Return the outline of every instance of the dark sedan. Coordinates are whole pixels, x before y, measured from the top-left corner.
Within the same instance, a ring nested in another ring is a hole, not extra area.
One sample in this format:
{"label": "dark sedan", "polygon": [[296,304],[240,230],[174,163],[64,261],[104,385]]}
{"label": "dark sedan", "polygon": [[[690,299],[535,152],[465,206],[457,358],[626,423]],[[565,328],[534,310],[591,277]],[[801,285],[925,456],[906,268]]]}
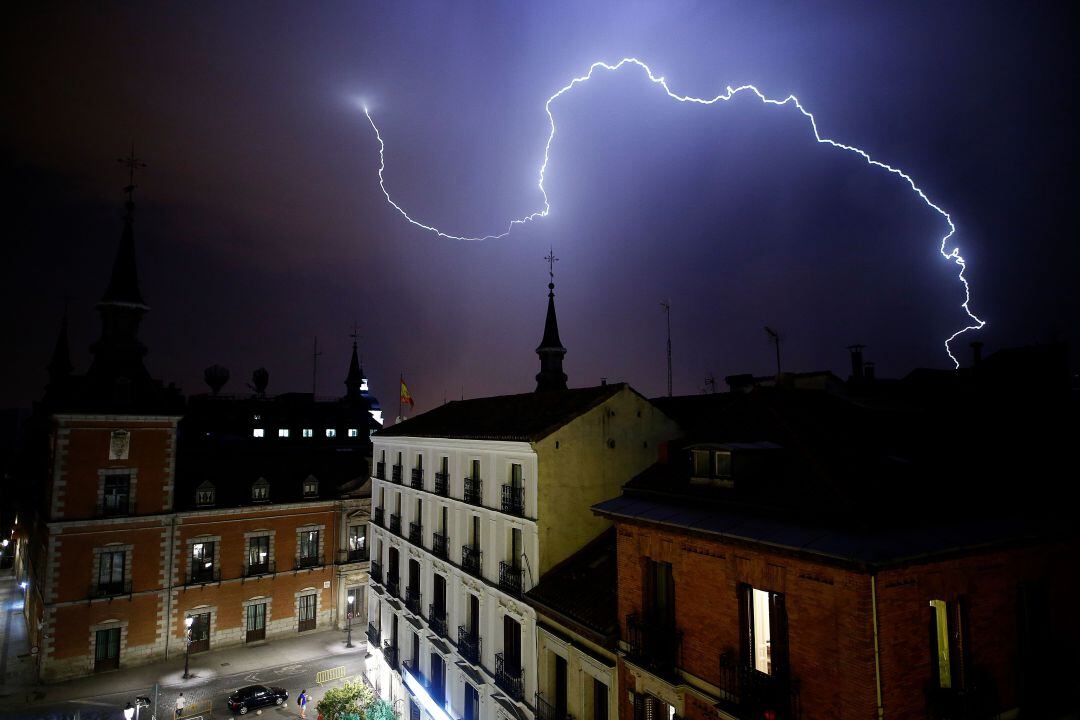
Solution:
{"label": "dark sedan", "polygon": [[288,693],[284,688],[259,685],[251,685],[239,689],[231,694],[227,702],[230,710],[242,715],[251,710],[270,705],[283,705],[288,698]]}

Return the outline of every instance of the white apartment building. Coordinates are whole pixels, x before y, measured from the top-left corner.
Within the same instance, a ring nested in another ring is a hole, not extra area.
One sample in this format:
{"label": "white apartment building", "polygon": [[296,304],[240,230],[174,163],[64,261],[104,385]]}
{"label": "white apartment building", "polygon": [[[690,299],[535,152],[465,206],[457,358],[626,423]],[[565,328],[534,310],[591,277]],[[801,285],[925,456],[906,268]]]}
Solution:
{"label": "white apartment building", "polygon": [[368,602],[369,680],[401,716],[417,720],[532,718],[541,702],[537,694],[536,613],[522,598],[550,570],[600,534],[609,524],[589,511],[594,503],[618,494],[621,485],[655,461],[660,444],[676,436],[675,424],[629,386],[621,384],[454,402],[384,430],[373,436],[375,473],[372,481],[371,572]]}

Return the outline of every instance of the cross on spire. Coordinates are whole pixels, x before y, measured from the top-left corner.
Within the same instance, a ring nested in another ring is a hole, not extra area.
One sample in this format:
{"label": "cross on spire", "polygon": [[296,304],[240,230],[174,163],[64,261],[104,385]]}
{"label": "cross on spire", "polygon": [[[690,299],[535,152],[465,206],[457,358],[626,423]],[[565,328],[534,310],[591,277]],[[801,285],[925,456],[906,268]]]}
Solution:
{"label": "cross on spire", "polygon": [[129,169],[129,184],[123,190],[128,199],[128,203],[132,203],[134,191],[137,187],[134,181],[135,170],[147,167],[135,153],[133,142],[128,158],[117,158],[118,162],[122,164]]}
{"label": "cross on spire", "polygon": [[560,260],[554,256],[553,250],[549,245],[549,254],[543,258],[549,263],[549,288],[553,290],[553,271],[554,263]]}
{"label": "cross on spire", "polygon": [[359,334],[359,328],[358,324],[354,322],[352,328],[352,333],[350,333],[350,336],[354,342],[354,344],[358,342]]}

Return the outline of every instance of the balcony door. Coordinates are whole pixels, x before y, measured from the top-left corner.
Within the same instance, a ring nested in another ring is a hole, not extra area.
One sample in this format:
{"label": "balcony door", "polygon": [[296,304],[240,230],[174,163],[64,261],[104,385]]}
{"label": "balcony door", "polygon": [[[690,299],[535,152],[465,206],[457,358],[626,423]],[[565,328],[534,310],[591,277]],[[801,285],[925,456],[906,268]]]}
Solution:
{"label": "balcony door", "polygon": [[468,592],[469,603],[468,624],[468,631],[471,639],[475,640],[479,637],[480,629],[480,601],[478,596]]}
{"label": "balcony door", "polygon": [[300,596],[298,606],[298,632],[302,632],[316,629],[317,619],[316,620],[317,596],[314,594]]}
{"label": "balcony door", "polygon": [[444,577],[437,573],[433,573],[433,594],[432,601],[434,613],[440,617],[444,615],[446,611],[446,581]]}
{"label": "balcony door", "polygon": [[673,580],[672,567],[670,563],[646,560],[646,569],[643,588],[643,604],[646,620],[648,624],[658,628],[671,629],[675,628],[675,589]]}
{"label": "balcony door", "polygon": [[119,627],[95,631],[95,661],[94,668],[95,672],[118,669],[121,632]]}
{"label": "balcony door", "polygon": [[519,676],[521,672],[521,625],[508,615],[504,615],[503,655],[506,673],[513,677]]}
{"label": "balcony door", "polygon": [[206,612],[191,616],[192,622],[190,629],[190,637],[191,641],[190,648],[191,653],[206,651],[210,649],[210,613]]}
{"label": "balcony door", "polygon": [[260,641],[265,639],[266,624],[266,603],[258,603],[247,606],[245,621],[246,636],[245,638],[246,642],[253,642]]}

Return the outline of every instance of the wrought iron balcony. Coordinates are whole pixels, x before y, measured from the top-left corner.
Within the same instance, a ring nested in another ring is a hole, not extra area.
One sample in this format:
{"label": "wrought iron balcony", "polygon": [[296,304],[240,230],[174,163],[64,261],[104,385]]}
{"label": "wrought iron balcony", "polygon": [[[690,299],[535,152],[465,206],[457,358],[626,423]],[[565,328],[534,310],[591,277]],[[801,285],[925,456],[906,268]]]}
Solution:
{"label": "wrought iron balcony", "polygon": [[369,622],[366,632],[369,644],[378,647],[380,640],[380,631],[373,623]]}
{"label": "wrought iron balcony", "polygon": [[373,520],[374,524],[380,527],[385,527],[384,507],[375,507],[373,514]]}
{"label": "wrought iron balcony", "polygon": [[520,596],[522,591],[522,583],[523,569],[520,567],[508,562],[500,561],[499,582],[499,587],[506,592],[516,596]]}
{"label": "wrought iron balcony", "polygon": [[536,720],[572,720],[573,716],[563,711],[558,711],[556,707],[547,701],[544,697],[542,693],[538,692],[535,695],[535,706],[536,710],[535,715]]}
{"label": "wrought iron balcony", "polygon": [[418,522],[410,522],[409,527],[408,538],[409,542],[420,547],[423,547],[422,538],[422,524]]}
{"label": "wrought iron balcony", "polygon": [[243,566],[242,577],[255,577],[263,575],[272,574],[276,571],[275,561],[269,558],[259,563],[247,563]]}
{"label": "wrought iron balcony", "polygon": [[396,598],[400,597],[400,590],[399,579],[396,577],[388,577],[385,586],[389,595]]}
{"label": "wrought iron balcony", "polygon": [[401,516],[398,514],[390,514],[389,527],[390,532],[400,536],[401,534]]}
{"label": "wrought iron balcony", "polygon": [[472,478],[466,477],[464,480],[464,488],[463,499],[466,503],[478,506],[482,504],[482,482],[480,478]]}
{"label": "wrought iron balcony", "polygon": [[378,461],[376,465],[375,475],[376,479],[384,480],[386,479],[385,472],[386,465],[385,461]]}
{"label": "wrought iron balcony", "polygon": [[448,497],[448,477],[446,473],[436,472],[434,475],[434,494],[444,497]]}
{"label": "wrought iron balcony", "polygon": [[315,555],[308,555],[306,556],[297,556],[295,559],[295,569],[299,570],[321,566],[323,563],[321,556]]}
{"label": "wrought iron balcony", "polygon": [[109,597],[124,595],[128,595],[132,593],[132,583],[131,579],[124,579],[124,580],[108,582],[102,582],[91,585],[89,591],[88,596],[92,598]]}
{"label": "wrought iron balcony", "polygon": [[421,594],[420,589],[409,586],[406,590],[405,603],[406,607],[412,612],[417,615],[421,615]]}
{"label": "wrought iron balcony", "polygon": [[502,486],[501,503],[502,512],[517,516],[524,516],[524,487],[504,484]]}
{"label": "wrought iron balcony", "polygon": [[383,644],[383,655],[389,667],[396,671],[398,668],[398,647],[390,645],[389,641],[385,641]]}
{"label": "wrought iron balcony", "polygon": [[651,622],[636,614],[632,614],[627,617],[627,638],[630,656],[640,665],[661,674],[672,674],[678,665],[681,646],[681,632],[671,625],[660,622]]}
{"label": "wrought iron balcony", "polygon": [[463,570],[477,577],[482,578],[482,553],[479,547],[470,545],[462,545],[462,555],[461,566]]}
{"label": "wrought iron balcony", "polygon": [[402,466],[397,464],[392,466],[392,473],[391,480],[393,483],[401,485],[402,483]]}
{"label": "wrought iron balcony", "polygon": [[205,584],[220,581],[220,570],[216,565],[208,568],[203,566],[199,566],[192,569],[188,577],[187,585]]}
{"label": "wrought iron balcony", "polygon": [[746,717],[767,717],[779,720],[799,720],[801,716],[801,703],[799,683],[783,672],[772,675],[765,674],[739,661],[734,650],[726,650],[720,656],[720,704],[725,710]]}
{"label": "wrought iron balcony", "polygon": [[523,700],[524,693],[523,682],[523,672],[521,668],[511,666],[505,661],[504,653],[496,653],[495,658],[495,676],[496,684],[513,699],[517,701]]}
{"label": "wrought iron balcony", "polygon": [[448,559],[448,536],[444,533],[434,532],[431,552],[436,556],[444,559]]}
{"label": "wrought iron balcony", "polygon": [[460,656],[468,662],[474,665],[480,665],[481,653],[481,638],[476,634],[469,631],[463,624],[458,630],[458,652]]}
{"label": "wrought iron balcony", "polygon": [[410,486],[415,489],[424,490],[424,470],[421,468],[413,468],[411,471],[411,478]]}
{"label": "wrought iron balcony", "polygon": [[369,560],[369,552],[367,548],[342,549],[338,551],[338,563],[344,563],[363,562]]}
{"label": "wrought iron balcony", "polygon": [[442,637],[446,637],[447,633],[446,615],[445,608],[440,608],[433,604],[429,605],[428,623],[433,632]]}
{"label": "wrought iron balcony", "polygon": [[380,562],[376,560],[372,560],[370,564],[369,574],[369,578],[373,581],[379,584],[383,584],[382,570],[382,566]]}

